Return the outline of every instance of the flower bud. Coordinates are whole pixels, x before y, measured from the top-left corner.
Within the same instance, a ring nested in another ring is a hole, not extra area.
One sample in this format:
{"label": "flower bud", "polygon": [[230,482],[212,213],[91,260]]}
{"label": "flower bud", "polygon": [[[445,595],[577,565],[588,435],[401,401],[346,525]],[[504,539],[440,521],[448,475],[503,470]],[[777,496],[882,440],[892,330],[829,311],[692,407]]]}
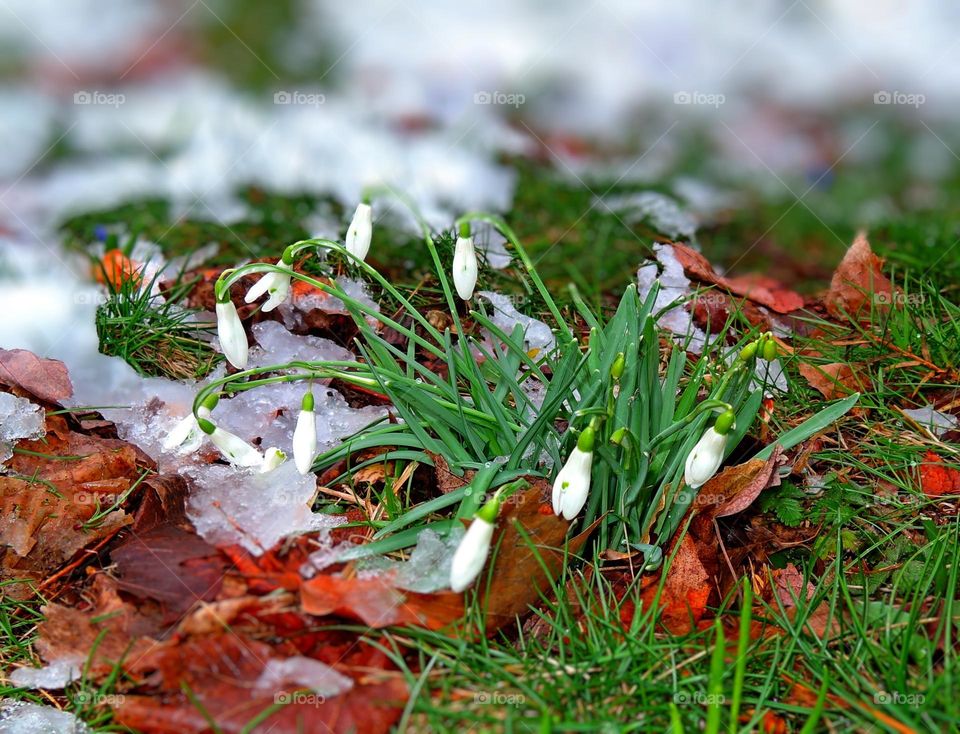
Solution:
{"label": "flower bud", "polygon": [[361,261],[365,260],[370,248],[372,237],[372,208],[369,203],[362,202],[357,207],[352,220],[348,228],[345,239],[345,246],[348,252]]}
{"label": "flower bud", "polygon": [[236,309],[228,294],[228,300],[221,302],[217,302],[215,307],[217,319],[218,334],[221,350],[230,364],[239,369],[245,368],[248,360],[248,343],[245,331]]}
{"label": "flower bud", "polygon": [[485,564],[488,557],[496,519],[499,509],[499,501],[496,497],[485,504],[478,512],[456,550],[451,564],[450,585],[454,592],[462,592],[474,582]]}

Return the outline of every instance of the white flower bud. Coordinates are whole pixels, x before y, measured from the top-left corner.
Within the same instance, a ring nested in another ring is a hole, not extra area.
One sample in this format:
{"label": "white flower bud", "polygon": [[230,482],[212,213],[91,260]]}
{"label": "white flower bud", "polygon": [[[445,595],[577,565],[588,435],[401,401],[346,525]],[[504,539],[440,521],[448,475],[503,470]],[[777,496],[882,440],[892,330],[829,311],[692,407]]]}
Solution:
{"label": "white flower bud", "polygon": [[352,220],[348,228],[345,240],[345,245],[348,252],[360,260],[365,260],[370,248],[372,236],[372,207],[366,203],[360,203],[357,207]]}
{"label": "white flower bud", "polygon": [[478,272],[478,263],[472,236],[462,236],[457,239],[454,252],[452,276],[455,288],[459,296],[464,300],[469,300],[472,296],[477,282]]}
{"label": "white flower bud", "polygon": [[248,344],[247,337],[235,306],[231,300],[224,302],[216,302],[216,309],[218,333],[221,350],[229,362],[239,369],[245,368],[248,360]]}

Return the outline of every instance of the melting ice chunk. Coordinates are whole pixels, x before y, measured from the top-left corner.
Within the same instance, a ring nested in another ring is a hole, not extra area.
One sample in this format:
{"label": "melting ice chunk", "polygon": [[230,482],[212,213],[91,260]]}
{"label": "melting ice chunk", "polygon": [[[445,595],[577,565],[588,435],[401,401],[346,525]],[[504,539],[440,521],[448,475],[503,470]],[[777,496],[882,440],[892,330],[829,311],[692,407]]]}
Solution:
{"label": "melting ice chunk", "polygon": [[255,555],[260,555],[283,538],[294,534],[332,528],[342,523],[344,518],[313,513],[310,506],[316,490],[316,477],[312,474],[301,476],[291,460],[267,474],[220,464],[187,466],[181,470],[192,482],[192,490],[188,502],[187,514],[199,534],[209,543],[216,545],[240,544]]}
{"label": "melting ice chunk", "polygon": [[525,346],[530,350],[552,351],[555,346],[555,338],[549,327],[543,322],[529,316],[520,313],[513,305],[508,296],[490,291],[482,291],[477,294],[488,301],[492,307],[491,321],[509,336],[517,324],[521,325],[524,331]]}
{"label": "melting ice chunk", "polygon": [[354,360],[354,355],[348,350],[328,339],[312,336],[300,336],[292,333],[279,322],[265,321],[253,325],[252,331],[259,348],[251,351],[249,361],[249,367],[260,367],[294,361],[319,361]]}
{"label": "melting ice chunk", "polygon": [[659,232],[673,239],[694,240],[698,220],[691,214],[683,210],[675,200],[659,192],[648,191],[599,200],[601,204],[612,210],[622,212],[630,223],[646,220]]}
{"label": "melting ice chunk", "polygon": [[43,409],[29,400],[15,396],[9,393],[0,393],[0,462],[4,462],[13,455],[13,444],[22,439],[35,439],[44,435],[45,418]]}
{"label": "melting ice chunk", "polygon": [[91,730],[71,713],[48,706],[29,702],[6,699],[0,705],[0,734],[89,734]]}
{"label": "melting ice chunk", "polygon": [[331,667],[317,660],[301,656],[295,656],[281,660],[270,659],[255,684],[256,688],[269,693],[288,688],[306,688],[323,697],[333,697],[349,690],[353,687],[352,679],[341,674]]}

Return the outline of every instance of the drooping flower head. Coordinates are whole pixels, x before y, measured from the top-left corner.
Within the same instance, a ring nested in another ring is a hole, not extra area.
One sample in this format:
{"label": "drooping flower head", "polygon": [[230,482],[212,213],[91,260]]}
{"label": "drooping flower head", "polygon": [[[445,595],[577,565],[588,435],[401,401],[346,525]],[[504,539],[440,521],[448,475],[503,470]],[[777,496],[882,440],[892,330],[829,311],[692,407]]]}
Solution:
{"label": "drooping flower head", "polygon": [[685,483],[692,489],[699,488],[715,475],[723,460],[726,448],[727,435],[735,423],[735,416],[732,410],[727,410],[718,417],[714,426],[707,429],[701,438],[691,451],[686,460],[684,473]]}
{"label": "drooping flower head", "polygon": [[499,498],[495,496],[478,511],[457,548],[452,561],[450,577],[450,586],[454,592],[461,592],[471,585],[480,573],[487,560],[500,504]]}
{"label": "drooping flower head", "polygon": [[243,467],[261,467],[264,457],[258,450],[236,435],[217,426],[211,420],[201,417],[198,421],[199,427],[210,439],[227,461],[236,466]]}
{"label": "drooping flower head", "polygon": [[365,201],[358,204],[346,234],[345,241],[345,246],[348,252],[361,261],[365,260],[370,248],[372,237],[372,206]]}
{"label": "drooping flower head", "polygon": [[596,431],[591,424],[581,433],[576,446],[571,452],[554,481],[552,492],[552,503],[555,514],[562,516],[568,521],[574,519],[585,505],[590,488],[593,453]]}
{"label": "drooping flower head", "polygon": [[227,292],[224,300],[218,300],[215,307],[217,319],[218,335],[222,352],[231,365],[239,369],[245,369],[248,358],[248,342],[246,334],[236,308]]}
{"label": "drooping flower head", "polygon": [[460,233],[456,242],[453,260],[452,275],[455,288],[459,296],[464,300],[471,300],[476,285],[478,276],[478,263],[473,240],[470,234],[469,224],[465,223],[461,227]]}
{"label": "drooping flower head", "polygon": [[[271,271],[264,274],[248,291],[244,299],[247,304],[252,303],[263,295],[268,293],[268,298],[264,303],[261,310],[265,312],[270,312],[286,300],[290,293],[292,273],[288,272]],[[292,256],[288,263],[286,252],[283,257],[277,261],[276,266],[287,269],[292,267]]]}
{"label": "drooping flower head", "polygon": [[299,473],[303,475],[310,473],[314,459],[316,455],[317,442],[316,421],[314,409],[314,398],[312,392],[308,391],[303,397],[299,414],[293,437],[293,446],[294,460]]}

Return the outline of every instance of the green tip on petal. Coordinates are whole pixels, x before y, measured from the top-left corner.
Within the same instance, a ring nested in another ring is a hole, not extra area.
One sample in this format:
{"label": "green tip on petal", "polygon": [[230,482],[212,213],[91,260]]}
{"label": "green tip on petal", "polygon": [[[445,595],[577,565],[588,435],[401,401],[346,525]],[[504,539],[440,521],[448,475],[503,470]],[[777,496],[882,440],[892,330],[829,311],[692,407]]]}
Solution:
{"label": "green tip on petal", "polygon": [[313,412],[315,403],[313,393],[308,391],[308,392],[304,394],[301,404],[301,410],[306,411]]}
{"label": "green tip on petal", "polygon": [[294,256],[292,252],[291,247],[287,247],[284,251],[281,257],[281,261],[284,265],[288,266],[292,266],[294,262]]}
{"label": "green tip on petal", "polygon": [[476,513],[476,518],[483,520],[491,524],[495,522],[499,513],[500,505],[499,497],[495,496],[483,505]]}
{"label": "green tip on petal", "polygon": [[198,418],[198,425],[203,432],[208,435],[211,435],[216,429],[215,425],[210,421],[203,418]]}
{"label": "green tip on petal", "polygon": [[201,406],[212,412],[218,404],[220,398],[218,393],[211,393],[201,402]]}
{"label": "green tip on petal", "polygon": [[731,410],[725,410],[717,419],[714,426],[714,430],[721,435],[726,435],[735,424],[735,413]]}
{"label": "green tip on petal", "polygon": [[581,434],[576,445],[581,451],[589,453],[593,451],[595,442],[596,434],[595,428],[591,425],[586,428]]}

